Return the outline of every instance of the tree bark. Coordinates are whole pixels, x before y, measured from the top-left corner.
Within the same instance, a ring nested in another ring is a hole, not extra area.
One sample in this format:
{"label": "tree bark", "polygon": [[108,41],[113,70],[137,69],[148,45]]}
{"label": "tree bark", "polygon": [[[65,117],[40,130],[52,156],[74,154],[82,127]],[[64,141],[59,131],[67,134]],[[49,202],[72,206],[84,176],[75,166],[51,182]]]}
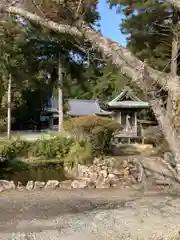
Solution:
{"label": "tree bark", "polygon": [[62,90],[63,82],[63,68],[61,60],[61,57],[59,53],[58,60],[58,130],[59,132],[63,131],[63,94]]}
{"label": "tree bark", "polygon": [[[176,170],[179,178],[180,176],[180,141],[179,137],[180,133],[180,119],[179,114],[180,114],[179,110],[180,102],[180,89],[178,85],[174,90],[175,91],[168,91],[167,108],[167,115],[170,120],[170,124],[172,133],[169,137],[169,142],[171,142],[174,146],[176,149],[175,159],[176,165]],[[173,35],[172,48],[171,68],[171,72],[170,73],[172,78],[169,80],[175,83],[180,81],[177,75],[177,60],[179,49],[179,45],[178,41],[179,41],[178,37],[178,33],[176,31],[176,27]],[[173,130],[176,131],[177,137],[173,139],[172,140],[173,133],[174,135]],[[177,139],[177,144],[176,144],[172,141],[174,140]]]}
{"label": "tree bark", "polygon": [[152,103],[153,107],[152,107],[159,124],[161,128],[165,138],[169,145],[169,147],[174,156],[174,160],[176,165],[177,180],[178,178],[180,181],[180,140],[177,134],[176,130],[172,124],[170,119],[167,114],[163,114],[163,110],[162,110],[157,102]]}
{"label": "tree bark", "polygon": [[168,0],[169,3],[173,6],[180,11],[180,0]]}
{"label": "tree bark", "polygon": [[176,32],[173,34],[172,47],[171,62],[171,73],[172,77],[177,77],[177,59],[179,47],[178,46],[178,35]]}
{"label": "tree bark", "polygon": [[[172,123],[171,118],[167,112],[167,110],[165,109],[163,100],[160,94],[157,90],[156,86],[151,86],[153,87],[149,89],[148,94],[148,98],[149,96],[151,106],[156,118],[165,138],[169,145],[170,150],[173,154],[176,165],[177,178],[180,179],[180,140],[177,133],[176,129]],[[170,99],[172,99],[172,95],[175,99],[179,93],[177,88],[174,89],[174,90],[175,91],[170,93]],[[145,66],[144,71],[144,76],[147,80],[147,84],[148,84],[148,80],[151,81]],[[173,78],[173,82],[174,80],[176,83],[177,78]],[[148,89],[148,86],[145,87]],[[168,97],[169,99],[169,94]]]}
{"label": "tree bark", "polygon": [[[175,83],[176,81],[179,82],[179,78],[177,81],[178,76],[177,75],[177,58],[179,49],[178,44],[178,35],[176,32],[176,27],[173,32],[172,48],[171,53],[171,65],[170,72],[171,78],[168,80]],[[176,89],[175,88],[176,93],[175,95],[174,91],[168,91],[167,106],[167,113],[170,119],[172,120],[171,123],[173,123],[173,118],[175,122],[175,119],[177,111],[177,100],[175,96],[176,94],[177,96],[178,85]]]}
{"label": "tree bark", "polygon": [[7,112],[7,136],[10,141],[11,137],[11,86],[12,78],[10,73],[9,78],[8,85],[8,89],[7,96],[8,94],[7,99],[8,97],[7,103],[8,107]]}

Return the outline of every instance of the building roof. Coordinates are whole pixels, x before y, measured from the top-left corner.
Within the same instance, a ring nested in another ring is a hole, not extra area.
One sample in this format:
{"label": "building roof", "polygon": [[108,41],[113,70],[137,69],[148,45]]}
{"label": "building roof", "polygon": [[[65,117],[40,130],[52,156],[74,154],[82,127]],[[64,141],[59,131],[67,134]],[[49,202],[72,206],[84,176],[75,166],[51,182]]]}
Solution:
{"label": "building roof", "polygon": [[[67,111],[67,115],[72,116],[80,116],[97,115],[106,116],[111,115],[113,110],[126,108],[137,109],[149,108],[149,103],[141,100],[138,97],[137,98],[129,87],[125,87],[121,93],[115,98],[109,102],[105,103],[98,100],[73,99],[68,99],[69,110]],[[46,108],[46,113],[53,114],[51,113],[57,114],[58,112],[58,108],[57,99],[53,97],[52,98],[49,104],[51,105]]]}
{"label": "building roof", "polygon": [[98,102],[95,100],[91,100],[73,99],[69,99],[68,101],[69,107],[69,111],[67,111],[67,114],[71,116],[79,116],[96,115],[107,115],[111,114],[111,113],[100,108]]}
{"label": "building roof", "polygon": [[125,87],[121,93],[115,98],[109,102],[108,102],[104,104],[100,103],[101,108],[108,111],[109,110],[113,111],[111,110],[126,108],[136,109],[149,108],[150,106],[148,102],[143,101],[136,96],[135,96],[133,92],[129,87]]}
{"label": "building roof", "polygon": [[135,109],[139,108],[137,109],[142,108],[149,108],[149,103],[147,102],[129,101],[122,101],[118,102],[108,102],[107,104],[111,110],[112,109],[118,108],[116,109],[125,108],[137,108]]}
{"label": "building roof", "polygon": [[[97,115],[106,116],[111,114],[111,112],[106,111],[100,108],[97,100],[93,100],[75,99],[68,99],[68,105],[69,109],[66,114],[70,116],[84,116]],[[47,107],[46,110],[49,114],[50,113],[58,114],[58,107],[57,102],[55,98],[52,98],[51,101],[50,106]]]}
{"label": "building roof", "polygon": [[110,101],[112,102],[116,102],[123,101],[129,99],[127,100],[141,102],[143,101],[137,97],[133,92],[130,87],[126,86],[125,86],[121,93],[115,98],[112,100]]}

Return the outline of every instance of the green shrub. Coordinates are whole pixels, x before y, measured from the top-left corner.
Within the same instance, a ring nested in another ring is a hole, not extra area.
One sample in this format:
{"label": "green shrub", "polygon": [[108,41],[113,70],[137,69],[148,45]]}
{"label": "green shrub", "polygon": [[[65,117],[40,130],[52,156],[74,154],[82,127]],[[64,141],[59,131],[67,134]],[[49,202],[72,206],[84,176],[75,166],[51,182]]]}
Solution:
{"label": "green shrub", "polygon": [[7,127],[7,120],[3,118],[0,118],[0,132],[5,132],[5,131]]}
{"label": "green shrub", "polygon": [[100,155],[107,154],[111,153],[111,149],[112,145],[111,144],[112,136],[115,131],[120,128],[120,125],[116,123],[113,121],[110,122],[102,126],[98,126],[92,130],[92,132],[90,136],[90,142],[91,142],[94,155]]}
{"label": "green shrub", "polygon": [[59,158],[63,158],[67,155],[70,150],[71,147],[74,143],[74,139],[72,138],[56,136],[50,139],[41,139],[36,141],[31,148],[29,152],[29,155],[36,157],[54,158],[59,157]]}
{"label": "green shrub", "polygon": [[19,157],[44,157],[48,159],[51,158],[64,158],[69,152],[71,147],[74,143],[75,142],[73,138],[72,138],[56,136],[49,139],[40,139],[34,142],[30,142],[22,140],[18,140],[8,141],[4,142],[0,147],[0,160],[1,162],[14,159],[14,158]]}
{"label": "green shrub", "polygon": [[73,134],[74,134],[79,137],[79,136],[83,136],[84,138],[88,138],[92,146],[92,150],[94,154],[94,155],[105,154],[109,153],[111,150],[111,141],[113,132],[122,127],[118,124],[118,123],[111,119],[106,117],[92,116],[84,116],[86,117],[81,117],[73,118],[67,121],[64,126],[65,126],[66,130]]}
{"label": "green shrub", "polygon": [[71,148],[68,155],[67,156],[64,160],[64,162],[66,165],[70,165],[73,166],[75,162],[76,163],[83,164],[88,164],[92,163],[92,162],[94,158],[92,149],[92,145],[91,144],[88,140],[84,139],[84,140],[77,141]]}
{"label": "green shrub", "polygon": [[64,126],[65,130],[66,130],[69,132],[78,135],[76,134],[82,135],[80,134],[87,135],[91,134],[91,131],[99,126],[103,126],[113,121],[111,119],[106,117],[92,116],[82,116],[84,117],[79,117],[68,119],[70,120],[65,121]]}
{"label": "green shrub", "polygon": [[29,150],[31,144],[29,142],[22,140],[13,140],[11,141],[7,141],[2,144],[0,148],[0,160],[1,162],[9,160],[12,160],[14,158],[23,156],[27,156],[27,154]]}

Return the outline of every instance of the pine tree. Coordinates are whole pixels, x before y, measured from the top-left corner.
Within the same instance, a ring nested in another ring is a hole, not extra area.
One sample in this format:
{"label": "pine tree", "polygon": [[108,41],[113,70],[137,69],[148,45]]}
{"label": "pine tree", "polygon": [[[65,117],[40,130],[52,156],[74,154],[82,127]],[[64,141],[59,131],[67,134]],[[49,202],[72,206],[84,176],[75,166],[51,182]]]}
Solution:
{"label": "pine tree", "polygon": [[172,6],[171,7],[168,3],[157,0],[153,1],[149,0],[137,1],[129,1],[123,0],[115,1],[111,0],[111,6],[116,6],[118,11],[123,13],[126,16],[121,25],[121,29],[122,33],[128,34],[127,42],[127,46],[136,56],[142,60],[146,60],[146,62],[156,69],[163,70],[169,73],[170,69],[170,64],[169,64],[171,57],[172,41],[174,33],[179,33],[179,22],[180,12]]}

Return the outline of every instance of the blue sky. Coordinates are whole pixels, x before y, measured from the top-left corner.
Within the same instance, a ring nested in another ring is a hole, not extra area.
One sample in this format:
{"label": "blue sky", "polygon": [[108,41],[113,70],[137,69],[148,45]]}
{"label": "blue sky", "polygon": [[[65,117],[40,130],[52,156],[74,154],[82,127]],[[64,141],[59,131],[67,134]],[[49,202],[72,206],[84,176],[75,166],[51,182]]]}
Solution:
{"label": "blue sky", "polygon": [[123,35],[121,33],[119,29],[119,24],[121,23],[123,16],[120,14],[116,14],[116,10],[115,8],[111,9],[109,9],[109,7],[105,0],[100,0],[98,6],[98,11],[100,12],[101,18],[101,22],[100,20],[102,34],[106,37],[110,38],[115,41],[120,43],[125,46],[126,44],[126,37]]}

